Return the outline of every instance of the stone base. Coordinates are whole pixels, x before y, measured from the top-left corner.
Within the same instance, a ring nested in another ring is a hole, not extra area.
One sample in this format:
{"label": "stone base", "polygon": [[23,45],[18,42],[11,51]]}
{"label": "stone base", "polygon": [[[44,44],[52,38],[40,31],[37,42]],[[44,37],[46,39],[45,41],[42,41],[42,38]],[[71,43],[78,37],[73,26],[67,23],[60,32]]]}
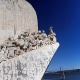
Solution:
{"label": "stone base", "polygon": [[0,80],[41,80],[50,62],[53,56],[59,45],[59,43],[56,43],[52,45],[48,45],[32,51],[25,53],[17,57],[10,59],[6,60],[8,61],[2,61],[4,62],[0,63]]}

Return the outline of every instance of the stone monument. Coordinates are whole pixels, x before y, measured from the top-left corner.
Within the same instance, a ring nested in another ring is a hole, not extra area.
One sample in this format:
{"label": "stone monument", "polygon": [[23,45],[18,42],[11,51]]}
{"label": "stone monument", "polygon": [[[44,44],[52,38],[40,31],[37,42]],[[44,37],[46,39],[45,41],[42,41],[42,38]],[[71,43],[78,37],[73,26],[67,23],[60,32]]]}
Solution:
{"label": "stone monument", "polygon": [[47,35],[44,30],[40,31],[38,31],[38,26],[36,13],[32,6],[25,0],[0,0],[0,43],[1,41],[0,48],[0,80],[41,80],[52,58],[54,54],[59,46],[59,44],[56,39],[56,35],[52,29],[52,27],[50,27],[49,32],[49,34]]}

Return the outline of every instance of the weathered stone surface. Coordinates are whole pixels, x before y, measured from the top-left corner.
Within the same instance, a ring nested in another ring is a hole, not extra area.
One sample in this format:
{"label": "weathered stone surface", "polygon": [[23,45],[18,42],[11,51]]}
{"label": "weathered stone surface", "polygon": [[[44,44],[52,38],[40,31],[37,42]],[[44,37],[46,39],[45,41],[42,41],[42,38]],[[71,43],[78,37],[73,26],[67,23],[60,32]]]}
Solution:
{"label": "weathered stone surface", "polygon": [[[38,27],[37,18],[35,11],[31,5],[25,0],[0,0],[0,44],[1,42],[0,49],[0,80],[41,80],[43,75],[53,56],[59,45],[59,43],[57,43],[55,35],[51,26],[49,34],[48,36],[43,29],[43,31],[38,31]],[[23,31],[27,30],[26,31],[26,32]],[[20,33],[23,32],[22,34]]]}
{"label": "weathered stone surface", "polygon": [[37,32],[38,30],[38,26],[36,13],[32,6],[25,0],[0,0],[0,43],[1,43],[10,36],[15,36],[13,35],[18,34],[22,31],[28,30],[30,32]]}
{"label": "weathered stone surface", "polygon": [[2,61],[4,62],[0,63],[0,80],[41,80],[44,73],[47,68],[47,67],[49,64],[53,56],[59,45],[60,44],[56,42],[55,44],[44,46],[46,47],[42,47],[38,49],[28,52],[16,57],[11,59],[7,59],[7,61]]}

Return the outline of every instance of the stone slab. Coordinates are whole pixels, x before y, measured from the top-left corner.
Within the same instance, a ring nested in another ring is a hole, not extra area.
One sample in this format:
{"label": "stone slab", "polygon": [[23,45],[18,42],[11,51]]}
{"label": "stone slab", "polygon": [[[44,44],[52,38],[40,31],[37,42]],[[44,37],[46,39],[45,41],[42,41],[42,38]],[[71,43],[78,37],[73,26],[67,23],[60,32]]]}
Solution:
{"label": "stone slab", "polygon": [[2,61],[4,62],[0,63],[0,80],[41,80],[50,62],[55,53],[55,52],[57,49],[59,45],[59,43],[55,43],[55,44],[45,46],[35,50],[28,52],[16,57],[11,59],[7,59],[7,61]]}

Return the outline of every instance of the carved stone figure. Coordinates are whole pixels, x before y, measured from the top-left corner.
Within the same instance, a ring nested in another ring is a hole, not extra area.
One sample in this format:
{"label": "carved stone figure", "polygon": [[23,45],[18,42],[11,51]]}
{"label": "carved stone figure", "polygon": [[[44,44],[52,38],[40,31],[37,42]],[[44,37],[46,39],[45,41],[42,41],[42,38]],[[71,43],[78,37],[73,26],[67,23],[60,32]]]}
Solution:
{"label": "carved stone figure", "polygon": [[29,37],[30,34],[29,31],[25,31],[27,32],[24,32],[23,37]]}
{"label": "carved stone figure", "polygon": [[41,34],[42,33],[40,29],[38,32],[38,34]]}
{"label": "carved stone figure", "polygon": [[56,42],[56,36],[55,38],[56,34],[53,32],[52,27],[50,27],[50,29],[48,37],[50,40],[50,44],[52,44]]}
{"label": "carved stone figure", "polygon": [[14,51],[16,48],[14,47],[10,47],[9,50],[7,57],[9,58],[13,58],[15,56]]}
{"label": "carved stone figure", "polygon": [[49,35],[51,34],[55,34],[54,33],[52,29],[54,27],[51,26],[49,30]]}
{"label": "carved stone figure", "polygon": [[46,37],[47,39],[47,35],[43,29],[42,32],[42,34],[41,35],[43,41]]}
{"label": "carved stone figure", "polygon": [[28,41],[27,43],[26,41],[23,46],[23,50],[26,52],[29,45]]}
{"label": "carved stone figure", "polygon": [[19,39],[18,42],[18,43],[20,46],[24,45],[24,40],[23,39]]}
{"label": "carved stone figure", "polygon": [[20,51],[20,47],[17,47],[14,51],[14,55],[17,56],[15,55],[19,55],[22,54],[18,51]]}

